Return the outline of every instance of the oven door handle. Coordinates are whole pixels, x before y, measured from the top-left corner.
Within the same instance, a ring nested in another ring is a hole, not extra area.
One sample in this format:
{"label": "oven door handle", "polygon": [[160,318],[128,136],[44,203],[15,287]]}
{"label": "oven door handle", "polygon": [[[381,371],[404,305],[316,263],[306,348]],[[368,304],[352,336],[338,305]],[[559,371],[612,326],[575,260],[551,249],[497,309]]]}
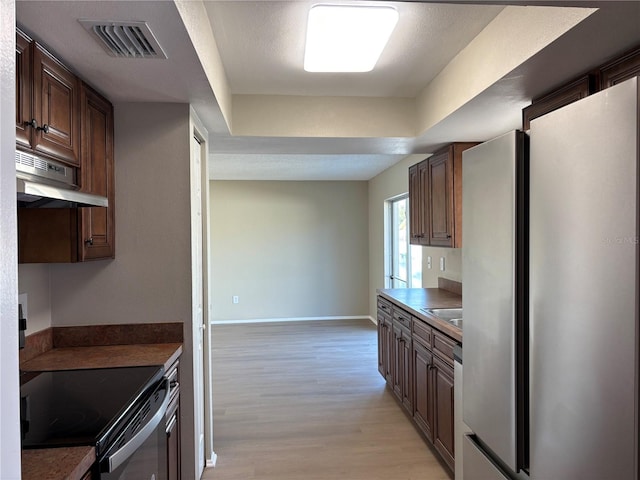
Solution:
{"label": "oven door handle", "polygon": [[164,397],[160,405],[152,415],[148,422],[126,443],[119,449],[113,453],[105,457],[103,461],[103,465],[108,473],[112,472],[125,462],[153,433],[164,418],[167,410],[170,398],[169,392],[170,388],[170,383],[168,379],[164,377]]}

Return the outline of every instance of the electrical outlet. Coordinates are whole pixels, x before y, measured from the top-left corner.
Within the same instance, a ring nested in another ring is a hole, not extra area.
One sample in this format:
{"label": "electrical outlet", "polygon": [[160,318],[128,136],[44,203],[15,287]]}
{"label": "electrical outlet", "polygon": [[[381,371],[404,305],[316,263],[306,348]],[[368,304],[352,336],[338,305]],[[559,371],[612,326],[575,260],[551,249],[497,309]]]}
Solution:
{"label": "electrical outlet", "polygon": [[232,303],[234,304],[238,304],[239,302],[239,296],[235,295],[232,298]]}
{"label": "electrical outlet", "polygon": [[432,269],[432,258],[431,256],[427,256],[427,269]]}
{"label": "electrical outlet", "polygon": [[440,269],[441,271],[445,271],[445,257],[440,257]]}

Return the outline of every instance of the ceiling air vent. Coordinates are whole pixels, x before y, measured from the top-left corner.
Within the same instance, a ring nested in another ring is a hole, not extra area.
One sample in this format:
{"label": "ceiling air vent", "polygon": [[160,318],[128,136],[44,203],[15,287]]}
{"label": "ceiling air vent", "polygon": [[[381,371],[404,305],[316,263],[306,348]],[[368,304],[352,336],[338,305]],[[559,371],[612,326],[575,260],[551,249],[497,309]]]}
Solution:
{"label": "ceiling air vent", "polygon": [[147,24],[143,21],[127,22],[103,21],[79,20],[86,30],[100,41],[100,43],[111,56],[117,57],[140,58],[168,58]]}

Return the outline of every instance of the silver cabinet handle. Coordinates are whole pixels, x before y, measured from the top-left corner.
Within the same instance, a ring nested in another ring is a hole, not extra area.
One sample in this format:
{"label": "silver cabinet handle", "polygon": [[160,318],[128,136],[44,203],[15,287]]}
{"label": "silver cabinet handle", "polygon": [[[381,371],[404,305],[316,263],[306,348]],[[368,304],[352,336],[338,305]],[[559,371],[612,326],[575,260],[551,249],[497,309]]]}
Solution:
{"label": "silver cabinet handle", "polygon": [[166,433],[169,434],[170,434],[177,421],[177,414],[174,414],[166,427]]}
{"label": "silver cabinet handle", "polygon": [[126,461],[153,433],[162,420],[164,420],[170,397],[169,392],[169,380],[164,378],[164,397],[161,404],[151,416],[149,420],[128,442],[115,452],[105,457],[103,467],[106,467],[106,472],[111,473]]}

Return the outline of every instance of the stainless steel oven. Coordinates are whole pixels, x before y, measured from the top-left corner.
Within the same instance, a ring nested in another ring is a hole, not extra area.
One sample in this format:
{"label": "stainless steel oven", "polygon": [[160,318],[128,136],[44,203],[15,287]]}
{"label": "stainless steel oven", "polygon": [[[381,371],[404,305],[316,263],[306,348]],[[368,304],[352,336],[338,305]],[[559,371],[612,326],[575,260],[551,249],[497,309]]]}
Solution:
{"label": "stainless steel oven", "polygon": [[167,480],[167,442],[165,417],[170,399],[170,380],[164,376],[164,368],[156,366],[40,372],[21,386],[22,407],[23,448],[41,448],[86,445],[95,445],[97,462],[92,469],[93,478],[104,480]]}
{"label": "stainless steel oven", "polygon": [[121,433],[99,462],[99,480],[167,480],[166,464],[167,441],[165,417],[170,397],[169,380],[164,377],[152,393],[138,405],[133,415],[129,421],[123,428]]}

